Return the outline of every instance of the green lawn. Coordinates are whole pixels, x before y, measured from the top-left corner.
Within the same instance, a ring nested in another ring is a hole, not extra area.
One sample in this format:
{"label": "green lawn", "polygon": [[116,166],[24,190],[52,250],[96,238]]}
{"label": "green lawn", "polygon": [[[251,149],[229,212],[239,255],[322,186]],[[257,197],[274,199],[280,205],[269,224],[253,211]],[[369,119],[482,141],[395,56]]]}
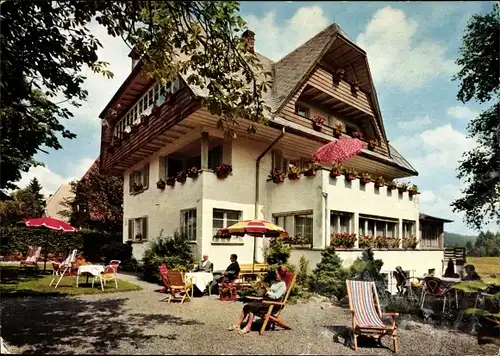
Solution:
{"label": "green lawn", "polygon": [[499,257],[471,257],[467,256],[467,264],[471,264],[475,266],[476,272],[481,276],[494,274],[498,277],[500,277],[500,261]]}
{"label": "green lawn", "polygon": [[76,289],[76,277],[72,276],[63,277],[57,289],[49,285],[52,278],[51,274],[52,266],[47,266],[47,272],[43,273],[43,264],[40,270],[29,268],[20,268],[19,265],[0,265],[0,291],[3,296],[31,296],[40,295],[71,296],[89,294],[111,293],[116,292],[135,291],[143,289],[138,286],[122,280],[118,279],[118,289],[116,289],[113,282],[107,282],[103,292],[100,288],[100,283],[96,281],[94,288],[91,287],[92,278],[88,278],[90,283],[86,284],[86,276],[81,276],[79,280],[79,287]]}

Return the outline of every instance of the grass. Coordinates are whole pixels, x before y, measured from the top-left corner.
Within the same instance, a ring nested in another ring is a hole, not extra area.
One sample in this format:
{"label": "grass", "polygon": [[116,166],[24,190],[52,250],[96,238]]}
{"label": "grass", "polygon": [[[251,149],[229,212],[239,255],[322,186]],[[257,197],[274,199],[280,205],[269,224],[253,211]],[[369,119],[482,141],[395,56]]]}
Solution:
{"label": "grass", "polygon": [[467,256],[467,264],[471,264],[475,266],[476,272],[481,276],[488,276],[492,274],[499,276],[500,274],[500,257],[471,257]]}
{"label": "grass", "polygon": [[103,292],[100,287],[100,283],[96,281],[94,288],[91,287],[91,278],[89,278],[89,284],[86,283],[86,276],[81,276],[79,280],[79,287],[76,289],[76,276],[64,276],[57,289],[49,285],[52,278],[51,273],[52,268],[47,265],[47,272],[43,273],[43,267],[39,270],[31,268],[21,268],[17,265],[0,265],[0,291],[3,296],[35,296],[40,295],[47,296],[51,295],[56,296],[70,296],[118,292],[135,291],[142,290],[142,288],[134,284],[118,279],[118,289],[116,289],[113,282],[107,282]]}

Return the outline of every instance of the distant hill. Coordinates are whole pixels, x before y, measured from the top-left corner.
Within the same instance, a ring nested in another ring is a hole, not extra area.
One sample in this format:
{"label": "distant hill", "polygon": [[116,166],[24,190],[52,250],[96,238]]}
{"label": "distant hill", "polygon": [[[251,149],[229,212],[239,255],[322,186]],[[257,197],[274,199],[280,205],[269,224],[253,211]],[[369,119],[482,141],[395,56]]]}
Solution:
{"label": "distant hill", "polygon": [[473,244],[478,236],[474,236],[464,235],[448,232],[444,231],[444,236],[445,246],[450,246],[458,244],[466,246],[464,245],[470,240]]}

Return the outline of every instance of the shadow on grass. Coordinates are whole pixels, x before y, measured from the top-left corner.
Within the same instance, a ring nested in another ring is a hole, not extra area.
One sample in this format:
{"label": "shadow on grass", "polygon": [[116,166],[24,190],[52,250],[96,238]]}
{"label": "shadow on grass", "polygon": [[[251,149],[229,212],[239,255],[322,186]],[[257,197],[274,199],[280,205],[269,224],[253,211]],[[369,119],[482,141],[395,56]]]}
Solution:
{"label": "shadow on grass", "polygon": [[17,265],[8,266],[2,265],[4,266],[0,266],[0,276],[1,284],[6,285],[14,285],[25,282],[46,278],[48,274],[44,274],[42,270],[31,267],[21,268]]}
{"label": "shadow on grass", "polygon": [[70,354],[93,353],[104,354],[117,352],[120,343],[125,342],[139,349],[144,347],[151,338],[159,338],[169,340],[177,339],[177,334],[171,333],[163,335],[146,333],[158,324],[183,325],[195,325],[202,324],[195,320],[187,320],[166,314],[145,314],[139,313],[124,315],[127,298],[106,300],[88,301],[69,298],[27,298],[3,301],[2,310],[2,336],[9,345],[25,349],[24,353],[33,354],[41,354],[62,353]]}

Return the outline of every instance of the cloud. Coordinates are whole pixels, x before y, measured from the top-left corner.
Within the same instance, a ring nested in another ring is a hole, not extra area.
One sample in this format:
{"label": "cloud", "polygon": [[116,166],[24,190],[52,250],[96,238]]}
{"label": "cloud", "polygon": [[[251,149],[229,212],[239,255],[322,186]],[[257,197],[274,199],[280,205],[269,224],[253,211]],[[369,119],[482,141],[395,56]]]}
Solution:
{"label": "cloud", "polygon": [[71,181],[80,179],[83,175],[91,166],[94,163],[95,159],[89,158],[84,158],[74,164],[69,164],[68,167],[69,176],[63,176],[52,171],[47,167],[39,166],[33,167],[27,172],[23,174],[21,180],[16,184],[21,188],[26,187],[32,179],[36,177],[39,181],[42,187],[42,193],[46,196],[54,193],[58,189],[61,184],[65,184],[71,182]]}
{"label": "cloud", "polygon": [[476,117],[478,113],[465,106],[452,106],[454,107],[449,107],[447,110],[447,114],[452,117],[458,119],[469,121]]}
{"label": "cloud", "polygon": [[458,70],[453,60],[445,58],[445,47],[429,39],[415,39],[419,27],[416,21],[407,18],[404,11],[387,6],[375,13],[363,32],[357,38],[357,44],[367,52],[369,62],[375,80],[398,86],[404,89],[411,89],[423,86],[429,80],[438,76],[450,76]]}
{"label": "cloud", "polygon": [[414,131],[427,126],[431,124],[432,122],[429,117],[430,116],[425,116],[421,117],[416,117],[415,119],[408,121],[399,122],[397,123],[398,127],[405,131]]}
{"label": "cloud", "polygon": [[248,28],[256,33],[256,39],[255,43],[256,51],[265,55],[271,59],[277,61],[296,48],[327,27],[330,23],[324,12],[320,6],[315,5],[299,8],[294,15],[283,24],[276,23],[276,11],[269,12],[260,18],[252,14],[243,16],[247,22]]}

